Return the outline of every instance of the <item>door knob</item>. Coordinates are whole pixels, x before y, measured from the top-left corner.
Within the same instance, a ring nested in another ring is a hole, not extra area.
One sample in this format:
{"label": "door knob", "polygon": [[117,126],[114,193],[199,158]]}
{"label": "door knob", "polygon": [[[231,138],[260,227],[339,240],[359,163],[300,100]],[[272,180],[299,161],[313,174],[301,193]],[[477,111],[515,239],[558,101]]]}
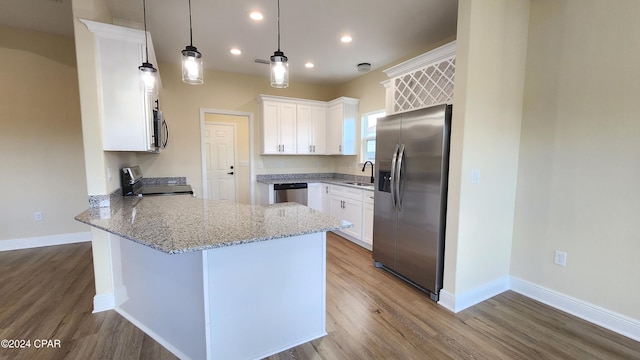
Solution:
{"label": "door knob", "polygon": [[233,170],[232,172],[228,172],[227,174],[232,175],[234,174]]}

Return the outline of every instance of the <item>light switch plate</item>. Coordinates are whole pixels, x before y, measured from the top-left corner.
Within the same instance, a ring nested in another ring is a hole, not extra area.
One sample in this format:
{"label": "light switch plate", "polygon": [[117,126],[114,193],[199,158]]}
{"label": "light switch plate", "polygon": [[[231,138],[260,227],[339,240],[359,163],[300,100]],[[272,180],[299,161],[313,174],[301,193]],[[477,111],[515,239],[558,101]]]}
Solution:
{"label": "light switch plate", "polygon": [[471,182],[472,184],[476,184],[480,182],[480,170],[478,169],[472,169],[471,174]]}
{"label": "light switch plate", "polygon": [[554,263],[557,265],[564,266],[562,267],[566,266],[567,257],[567,253],[565,252],[560,251],[556,250],[554,254]]}

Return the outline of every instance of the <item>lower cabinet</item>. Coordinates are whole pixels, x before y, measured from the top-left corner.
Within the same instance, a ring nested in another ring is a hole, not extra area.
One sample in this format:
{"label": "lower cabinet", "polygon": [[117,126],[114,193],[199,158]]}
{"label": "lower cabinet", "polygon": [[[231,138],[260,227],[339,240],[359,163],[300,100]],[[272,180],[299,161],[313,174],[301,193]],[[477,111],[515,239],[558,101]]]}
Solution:
{"label": "lower cabinet", "polygon": [[337,234],[369,250],[372,250],[373,214],[373,191],[337,185],[328,185],[329,199],[329,214],[335,217],[352,223],[353,227],[336,231]]}
{"label": "lower cabinet", "polygon": [[[374,202],[374,192],[357,188],[324,183],[308,183],[308,201],[307,206],[318,211],[329,214],[334,217],[352,223],[353,227],[340,230],[335,232],[339,235],[369,250],[372,250],[373,236]],[[260,203],[266,205],[274,203],[273,188],[272,184],[259,183]]]}
{"label": "lower cabinet", "polygon": [[323,198],[324,184],[318,183],[308,183],[307,191],[307,206],[311,208],[319,211],[324,213],[323,206]]}
{"label": "lower cabinet", "polygon": [[371,247],[373,243],[373,231],[374,209],[374,195],[372,191],[364,191],[363,204],[363,222],[362,241]]}
{"label": "lower cabinet", "polygon": [[351,236],[356,239],[360,239],[362,230],[362,201],[359,201],[339,196],[332,195],[330,202],[330,214],[334,217],[347,221],[353,224],[353,227],[340,230],[344,234]]}
{"label": "lower cabinet", "polygon": [[321,190],[322,203],[322,207],[321,211],[325,213],[330,214],[330,185],[325,183],[321,183],[322,192]]}

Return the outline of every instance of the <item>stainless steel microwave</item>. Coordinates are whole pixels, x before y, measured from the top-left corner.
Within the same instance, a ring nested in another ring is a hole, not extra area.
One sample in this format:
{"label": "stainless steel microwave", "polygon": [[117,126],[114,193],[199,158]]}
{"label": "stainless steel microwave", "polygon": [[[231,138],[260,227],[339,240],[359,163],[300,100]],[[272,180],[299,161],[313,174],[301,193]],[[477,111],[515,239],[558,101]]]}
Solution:
{"label": "stainless steel microwave", "polygon": [[168,125],[162,114],[162,112],[157,108],[153,110],[153,128],[152,145],[155,149],[156,152],[158,152],[162,149],[167,147],[169,136],[169,130]]}

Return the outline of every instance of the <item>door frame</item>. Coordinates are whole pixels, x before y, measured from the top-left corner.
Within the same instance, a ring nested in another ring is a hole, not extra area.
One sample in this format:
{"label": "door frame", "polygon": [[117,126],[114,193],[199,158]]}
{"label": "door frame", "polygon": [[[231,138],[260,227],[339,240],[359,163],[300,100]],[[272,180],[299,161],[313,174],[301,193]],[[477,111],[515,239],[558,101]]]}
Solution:
{"label": "door frame", "polygon": [[[255,206],[255,193],[254,144],[254,118],[253,113],[209,108],[200,108],[200,129],[201,165],[203,198],[208,198],[208,191],[206,177],[206,150],[204,142],[205,120],[206,114],[228,115],[245,117],[248,121],[249,135],[249,150],[250,196],[250,204]],[[238,135],[236,130],[234,137],[235,146],[236,155],[237,153]],[[237,182],[236,180],[236,200],[237,198]]]}

